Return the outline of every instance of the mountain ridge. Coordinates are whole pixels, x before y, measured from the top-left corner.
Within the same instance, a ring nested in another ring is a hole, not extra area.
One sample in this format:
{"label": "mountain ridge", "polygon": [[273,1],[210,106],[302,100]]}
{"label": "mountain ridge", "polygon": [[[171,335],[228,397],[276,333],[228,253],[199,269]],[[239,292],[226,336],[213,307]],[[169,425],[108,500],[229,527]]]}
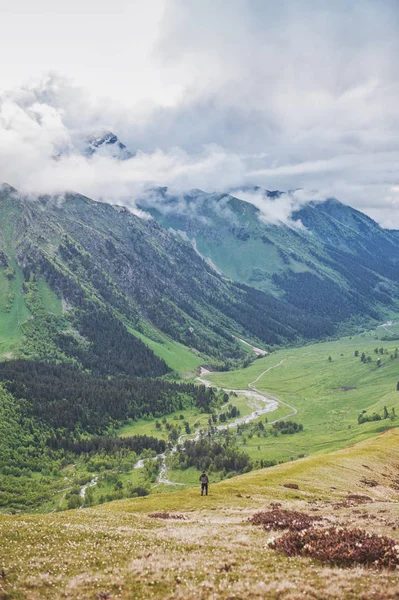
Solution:
{"label": "mountain ridge", "polygon": [[[335,322],[354,319],[361,311],[376,320],[387,311],[397,309],[399,274],[399,249],[398,238],[394,231],[385,230],[370,218],[335,199],[308,202],[293,211],[288,223],[268,223],[257,206],[228,194],[211,194],[192,192],[176,196],[163,189],[158,198],[155,191],[138,202],[141,209],[146,210],[163,226],[189,238],[201,255],[227,277],[286,299],[291,303],[305,308],[300,296],[324,295],[316,302],[329,304],[328,312]],[[277,204],[284,193],[267,191],[263,193],[272,197]],[[339,309],[339,303],[346,303],[344,314]]]}
{"label": "mountain ridge", "polygon": [[[236,337],[244,337],[257,343],[272,346],[333,333],[334,327],[323,317],[309,322],[305,312],[253,288],[225,280],[203,261],[187,241],[178,238],[162,228],[155,220],[142,220],[135,215],[75,194],[66,194],[61,197],[40,197],[34,200],[21,197],[13,189],[5,187],[0,194],[0,217],[2,224],[1,249],[5,257],[3,269],[12,268],[17,275],[4,281],[10,293],[24,305],[24,310],[33,317],[24,322],[25,336],[28,331],[31,339],[38,335],[35,326],[44,327],[49,348],[33,351],[34,358],[51,355],[51,348],[62,346],[60,357],[67,354],[71,360],[83,361],[87,344],[91,354],[97,347],[94,363],[101,364],[101,330],[94,324],[103,317],[109,335],[115,327],[128,345],[132,330],[143,331],[150,326],[199,353],[206,360],[210,357],[217,361],[243,359],[248,354]],[[41,301],[39,286],[46,287],[45,296],[56,295],[58,305],[63,307],[62,314],[47,319]]]}

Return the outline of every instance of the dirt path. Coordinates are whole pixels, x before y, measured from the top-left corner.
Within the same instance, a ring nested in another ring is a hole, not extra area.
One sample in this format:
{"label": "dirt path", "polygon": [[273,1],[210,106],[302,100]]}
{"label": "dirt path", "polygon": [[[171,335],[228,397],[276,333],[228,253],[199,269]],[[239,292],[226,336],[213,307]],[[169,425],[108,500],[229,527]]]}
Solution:
{"label": "dirt path", "polygon": [[254,346],[243,339],[237,337],[236,339],[248,346],[253,350],[253,352],[259,356],[264,356],[268,354],[268,352],[264,350]]}
{"label": "dirt path", "polygon": [[283,401],[273,394],[266,392],[262,392],[255,387],[255,384],[267,373],[271,370],[280,366],[287,360],[293,357],[288,357],[288,359],[283,359],[277,364],[270,367],[263,372],[252,382],[248,383],[248,387],[252,390],[264,396],[263,397],[276,402],[277,404],[281,404],[285,406],[291,410],[289,414],[279,418],[273,421],[269,421],[269,425],[275,423],[292,416],[296,415],[298,411],[295,407]]}

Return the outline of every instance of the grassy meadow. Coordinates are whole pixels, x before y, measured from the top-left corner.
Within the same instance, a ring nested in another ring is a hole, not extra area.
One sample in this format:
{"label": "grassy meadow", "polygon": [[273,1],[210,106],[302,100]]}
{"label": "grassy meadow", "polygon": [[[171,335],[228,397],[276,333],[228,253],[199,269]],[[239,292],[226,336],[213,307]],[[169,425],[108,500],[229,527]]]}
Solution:
{"label": "grassy meadow", "polygon": [[[375,412],[382,415],[385,405],[391,415],[392,407],[399,416],[399,393],[396,389],[399,378],[399,359],[392,360],[391,355],[399,345],[399,341],[380,341],[380,329],[339,340],[279,351],[257,360],[248,367],[238,371],[212,374],[207,377],[215,386],[244,389],[250,382],[259,390],[273,395],[297,410],[297,414],[289,418],[303,425],[303,431],[292,435],[264,436],[255,434],[250,438],[244,434],[245,440],[238,438],[239,442],[251,457],[269,460],[286,461],[304,455],[325,453],[356,443],[399,424],[399,419],[388,419],[358,424],[358,416],[364,410],[368,416]],[[286,406],[281,404],[278,411],[267,415],[270,422],[293,411]],[[362,364],[360,357],[363,352],[372,358],[372,362]],[[374,348],[386,348],[387,354],[375,354]],[[381,367],[377,366],[377,358],[381,358]],[[355,350],[360,354],[355,356]]]}
{"label": "grassy meadow", "polygon": [[[41,515],[0,515],[0,598],[33,600],[66,598],[78,600],[122,598],[176,598],[188,600],[223,599],[265,599],[294,600],[298,598],[364,600],[372,598],[392,600],[399,595],[397,572],[363,567],[341,568],[306,557],[288,558],[268,546],[268,538],[282,535],[282,531],[265,531],[247,521],[256,511],[268,509],[277,502],[286,509],[320,516],[320,527],[340,526],[343,530],[359,527],[371,533],[388,536],[399,542],[398,530],[399,518],[398,498],[399,431],[392,430],[374,438],[335,453],[312,457],[247,474],[210,486],[210,496],[201,498],[198,492],[188,489],[141,498],[117,501],[91,508]],[[149,516],[165,511],[164,518]],[[296,485],[298,489],[286,488],[286,484]]]}

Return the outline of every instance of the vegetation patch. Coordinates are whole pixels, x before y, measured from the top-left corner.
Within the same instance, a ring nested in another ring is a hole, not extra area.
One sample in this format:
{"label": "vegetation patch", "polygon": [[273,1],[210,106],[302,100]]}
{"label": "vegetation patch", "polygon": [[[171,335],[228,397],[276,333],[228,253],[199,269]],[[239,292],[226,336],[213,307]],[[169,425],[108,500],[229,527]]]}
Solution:
{"label": "vegetation patch", "polygon": [[350,501],[357,502],[355,503],[361,504],[366,503],[373,502],[372,498],[368,496],[364,495],[356,494],[348,494],[347,499]]}
{"label": "vegetation patch", "polygon": [[187,517],[184,515],[176,513],[160,512],[156,512],[149,514],[149,517],[152,518],[168,520],[187,520]]}
{"label": "vegetation patch", "polygon": [[294,531],[286,534],[280,538],[269,542],[269,546],[273,549],[282,552],[288,556],[307,556],[329,564],[344,567],[360,565],[379,569],[383,568],[394,569],[399,566],[399,546],[395,540],[358,529],[351,530],[343,528],[331,528],[325,529]]}
{"label": "vegetation patch", "polygon": [[297,511],[283,509],[277,508],[273,508],[272,510],[255,513],[250,519],[250,522],[256,525],[262,525],[266,531],[273,530],[289,529],[291,531],[301,531],[312,527],[314,522],[322,520],[319,516],[311,515]]}

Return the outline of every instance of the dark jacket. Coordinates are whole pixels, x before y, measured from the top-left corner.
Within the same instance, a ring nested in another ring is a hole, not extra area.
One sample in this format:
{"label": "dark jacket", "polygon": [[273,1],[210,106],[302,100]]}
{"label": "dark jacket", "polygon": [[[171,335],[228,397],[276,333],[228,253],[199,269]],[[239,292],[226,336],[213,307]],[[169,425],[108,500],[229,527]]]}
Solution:
{"label": "dark jacket", "polygon": [[202,483],[200,484],[208,484],[209,480],[208,481],[208,476],[205,474],[201,474],[200,479],[199,477],[199,481]]}

